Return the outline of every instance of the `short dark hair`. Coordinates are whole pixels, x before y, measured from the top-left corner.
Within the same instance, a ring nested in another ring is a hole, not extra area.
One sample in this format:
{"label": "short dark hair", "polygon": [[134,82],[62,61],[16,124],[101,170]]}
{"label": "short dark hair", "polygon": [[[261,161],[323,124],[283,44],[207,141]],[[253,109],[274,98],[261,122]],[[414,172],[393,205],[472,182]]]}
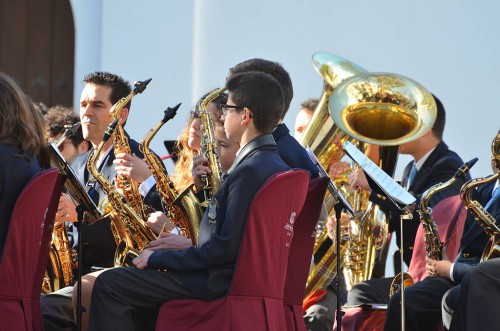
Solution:
{"label": "short dark hair", "polygon": [[254,58],[240,63],[234,67],[229,70],[229,78],[237,74],[252,71],[256,71],[265,73],[270,75],[277,80],[283,92],[284,98],[284,108],[282,114],[280,115],[280,119],[284,118],[289,108],[291,101],[293,97],[293,89],[292,82],[288,73],[283,67],[282,65],[277,62],[274,62],[258,58]]}
{"label": "short dark hair", "polygon": [[319,99],[317,98],[310,98],[301,103],[301,108],[304,109],[304,108],[309,110],[314,111],[316,108],[319,102]]}
{"label": "short dark hair", "polygon": [[[79,117],[71,108],[65,107],[61,105],[56,105],[48,110],[44,117],[47,129],[51,136],[56,136],[64,133],[66,129],[65,125],[72,125],[80,121]],[[75,147],[78,147],[80,143],[84,141],[81,126],[74,135],[69,138]]]}
{"label": "short dark hair", "polygon": [[[117,75],[106,72],[92,72],[94,73],[87,74],[82,81],[83,84],[92,84],[102,86],[107,86],[111,88],[110,100],[113,105],[122,98],[127,96],[132,90],[130,83],[121,77]],[[124,108],[130,109],[131,105],[131,101],[129,101]]]}
{"label": "short dark hair", "polygon": [[437,109],[437,114],[435,122],[432,128],[432,132],[434,136],[440,140],[442,140],[446,121],[446,114],[445,109],[441,101],[433,94],[432,94],[436,103]]}
{"label": "short dark hair", "polygon": [[237,105],[246,107],[251,110],[255,127],[260,133],[270,133],[276,126],[280,119],[284,106],[284,99],[283,92],[277,80],[270,75],[262,72],[247,72],[231,76],[226,83],[226,87],[233,101]]}

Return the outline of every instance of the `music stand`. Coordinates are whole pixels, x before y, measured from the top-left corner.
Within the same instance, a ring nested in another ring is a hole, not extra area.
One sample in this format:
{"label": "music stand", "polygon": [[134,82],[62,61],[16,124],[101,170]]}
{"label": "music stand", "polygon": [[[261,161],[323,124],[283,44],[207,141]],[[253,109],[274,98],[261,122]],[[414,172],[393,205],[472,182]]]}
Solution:
{"label": "music stand", "polygon": [[[78,240],[77,249],[79,259],[82,257],[83,251],[83,224],[90,225],[102,218],[102,215],[90,197],[85,190],[83,186],[77,178],[72,169],[64,158],[55,144],[51,142],[47,149],[49,155],[51,166],[59,168],[61,173],[66,177],[64,186],[67,191],[77,206],[76,210],[78,215],[77,219],[78,227]],[[83,310],[81,303],[81,286],[78,286],[77,293],[77,311],[76,315],[77,319],[77,330],[81,330],[81,318]],[[79,260],[77,274],[77,282],[81,285],[82,269],[82,264]]]}
{"label": "music stand", "polygon": [[[383,193],[401,212],[400,219],[400,229],[401,233],[400,240],[400,253],[401,273],[403,270],[403,265],[404,261],[403,256],[403,219],[412,219],[412,214],[416,200],[416,198],[409,193],[366,156],[357,149],[354,145],[347,141],[343,146],[344,152],[355,162],[362,168],[367,176],[367,179],[371,188]],[[404,277],[401,277],[401,330],[405,331],[404,290]]]}

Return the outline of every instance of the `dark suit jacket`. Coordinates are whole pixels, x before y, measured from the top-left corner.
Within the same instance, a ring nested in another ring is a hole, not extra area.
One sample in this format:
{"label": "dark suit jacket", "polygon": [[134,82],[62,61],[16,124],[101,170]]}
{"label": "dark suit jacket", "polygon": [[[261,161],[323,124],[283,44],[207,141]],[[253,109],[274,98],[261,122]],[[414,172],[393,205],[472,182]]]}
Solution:
{"label": "dark suit jacket", "polygon": [[192,293],[196,297],[206,300],[212,300],[226,294],[229,290],[244,228],[249,207],[255,194],[271,175],[290,169],[279,156],[272,136],[268,134],[259,137],[250,142],[241,150],[228,173],[227,177],[215,195],[218,204],[215,221],[209,222],[207,209],[201,223],[199,233],[199,245],[185,250],[171,251],[158,251],[153,253],[148,260],[149,268],[166,269],[174,277],[178,278],[184,289]]}
{"label": "dark suit jacket", "polygon": [[[453,268],[453,278],[456,283],[460,283],[463,278],[480,260],[481,256],[490,237],[485,232],[481,226],[474,220],[474,218],[470,212],[468,212],[461,241],[460,253]],[[478,201],[484,207],[492,197],[492,192],[495,182],[492,182],[479,187],[473,196],[473,199]],[[500,218],[500,201],[498,198],[487,210],[495,219],[498,225]]]}
{"label": "dark suit jacket", "polygon": [[0,144],[0,262],[8,230],[13,209],[17,199],[23,189],[32,177],[37,173],[41,171],[36,158],[29,159],[19,156],[19,151],[15,147],[8,145]]}
{"label": "dark suit jacket", "polygon": [[[110,227],[110,218],[106,218],[87,226],[84,226],[83,235],[83,255],[80,260],[84,269],[84,273],[89,273],[92,266],[105,267],[112,267],[116,246]],[[90,151],[77,157],[71,165],[77,178],[82,183],[96,205],[104,199],[105,195],[97,183],[90,181],[86,165]],[[102,163],[98,170],[102,172],[109,181],[113,183],[116,176],[115,165],[112,163],[115,158],[113,148]],[[152,206],[157,210],[162,210],[161,200],[156,189],[151,189],[144,199],[144,203]],[[139,143],[132,139],[129,139],[129,144],[132,152],[142,159],[143,155],[139,149]]]}
{"label": "dark suit jacket", "polygon": [[284,123],[280,123],[272,133],[273,137],[276,142],[279,155],[289,167],[306,170],[310,173],[312,179],[318,177],[319,171],[310,159],[305,150],[298,142],[295,138],[290,135],[290,131]]}
{"label": "dark suit jacket", "polygon": [[[464,162],[456,153],[448,149],[448,147],[444,142],[440,142],[429,156],[415,177],[408,190],[416,199],[417,207],[424,192],[429,188],[438,183],[445,182],[450,179]],[[380,205],[389,217],[389,232],[396,231],[397,241],[398,247],[400,242],[400,217],[401,213],[390,200],[373,190],[370,196],[370,200]],[[414,241],[420,221],[417,211],[413,211],[413,219],[404,221],[403,231],[404,249],[404,260],[409,265],[411,259]],[[467,175],[466,179],[462,178],[458,180],[452,185],[433,196],[430,202],[431,207],[445,198],[458,194],[461,187],[466,181],[470,179],[470,175]],[[405,187],[414,161],[412,161],[406,167],[403,174],[401,186]]]}

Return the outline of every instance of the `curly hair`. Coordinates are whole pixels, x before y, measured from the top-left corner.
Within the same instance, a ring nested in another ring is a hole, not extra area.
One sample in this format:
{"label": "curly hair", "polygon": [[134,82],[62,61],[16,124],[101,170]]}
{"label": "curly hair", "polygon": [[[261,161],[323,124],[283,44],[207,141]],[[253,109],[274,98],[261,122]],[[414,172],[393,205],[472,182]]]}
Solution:
{"label": "curly hair", "polygon": [[[175,149],[179,151],[177,160],[174,171],[172,175],[172,179],[174,186],[179,192],[183,191],[193,183],[192,172],[193,160],[193,156],[198,154],[198,152],[188,146],[189,134],[191,125],[194,120],[199,117],[201,102],[212,92],[207,92],[197,103],[193,112],[191,110],[186,127],[181,133],[177,139]],[[212,117],[215,121],[215,126],[220,126],[224,123],[220,120],[222,113],[219,105],[227,102],[227,94],[225,93],[214,99],[212,103],[216,105],[215,112]]]}

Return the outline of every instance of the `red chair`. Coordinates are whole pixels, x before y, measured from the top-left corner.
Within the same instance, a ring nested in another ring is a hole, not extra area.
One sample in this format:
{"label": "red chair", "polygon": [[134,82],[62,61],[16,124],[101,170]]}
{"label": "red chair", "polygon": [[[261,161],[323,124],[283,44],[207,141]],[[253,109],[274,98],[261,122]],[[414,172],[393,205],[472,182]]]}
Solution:
{"label": "red chair", "polygon": [[302,306],[307,279],[309,272],[315,239],[315,228],[319,218],[325,194],[329,181],[328,177],[323,177],[311,180],[309,186],[306,200],[299,216],[294,226],[294,235],[289,255],[284,294],[284,305],[286,326],[286,330],[293,331],[305,331],[306,327],[303,318]]}
{"label": "red chair", "polygon": [[[438,232],[441,240],[444,244],[444,250],[448,255],[449,259],[453,261],[458,253],[460,246],[460,242],[466,217],[466,211],[463,206],[459,195],[455,195],[447,198],[439,202],[433,209],[433,219],[438,227]],[[345,314],[342,320],[342,330],[383,330],[385,319],[385,310],[374,310],[370,308],[364,308],[359,307],[345,309]],[[425,266],[426,249],[425,248],[425,235],[422,224],[420,224],[416,234],[412,259],[409,268],[409,272],[413,277],[415,282],[421,281],[428,276]],[[434,330],[442,330],[442,326],[440,322]],[[333,330],[337,330],[335,324]]]}
{"label": "red chair", "polygon": [[40,306],[41,287],[45,269],[48,261],[48,254],[52,232],[53,222],[57,208],[64,180],[59,174],[58,169],[52,169],[41,172],[33,177],[23,190],[17,200],[13,210],[0,266],[0,330],[43,330],[43,321]]}
{"label": "red chair", "polygon": [[283,303],[283,294],[289,251],[293,236],[293,229],[295,218],[303,206],[307,192],[310,174],[301,170],[292,170],[272,176],[256,194],[250,208],[230,290],[226,297],[208,302],[200,300],[186,299],[168,301],[161,305],[155,330],[171,330],[226,331],[233,330],[246,331],[285,330]]}

